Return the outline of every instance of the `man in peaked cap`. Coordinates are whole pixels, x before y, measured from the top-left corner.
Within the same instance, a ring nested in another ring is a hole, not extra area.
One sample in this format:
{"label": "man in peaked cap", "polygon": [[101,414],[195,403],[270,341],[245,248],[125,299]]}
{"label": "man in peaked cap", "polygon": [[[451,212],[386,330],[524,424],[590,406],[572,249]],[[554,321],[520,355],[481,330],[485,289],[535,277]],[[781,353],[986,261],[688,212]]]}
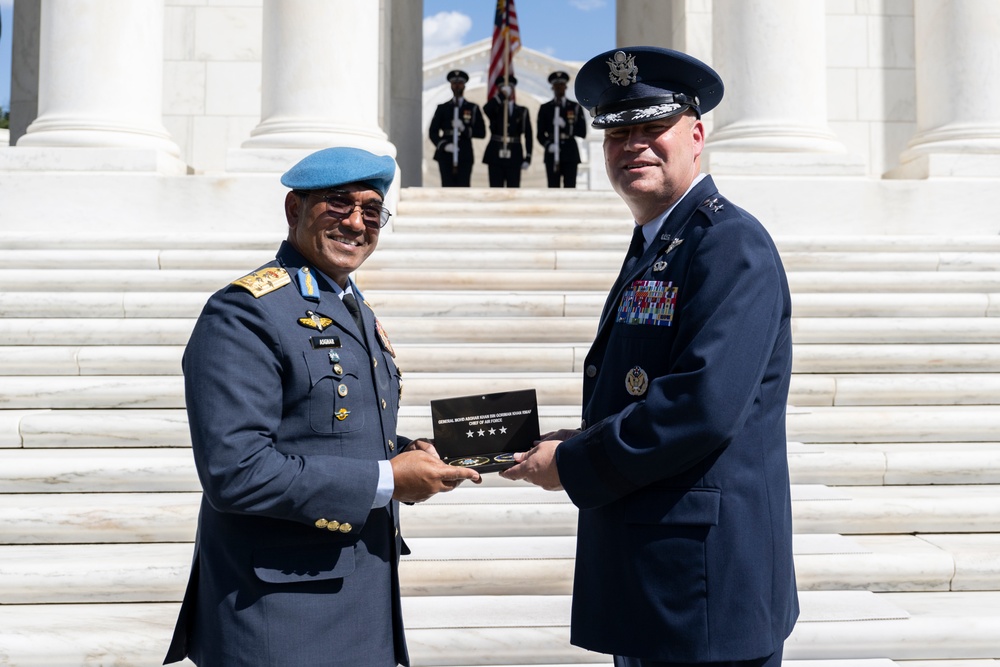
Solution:
{"label": "man in peaked cap", "polygon": [[[498,91],[484,106],[483,112],[489,120],[490,140],[484,152],[483,163],[488,165],[489,187],[520,187],[521,172],[528,169],[530,165],[533,139],[530,115],[527,108],[516,104],[514,100],[514,91],[518,80],[514,76],[497,78],[496,83]],[[524,140],[523,148],[521,138],[523,134]]]}
{"label": "man in peaked cap", "polygon": [[452,99],[437,106],[429,127],[429,138],[435,147],[434,160],[438,163],[442,187],[469,187],[474,160],[472,138],[486,138],[486,128],[483,114],[478,105],[468,101],[464,97],[465,84],[470,80],[468,74],[461,70],[452,70],[447,75],[453,95]]}
{"label": "man in peaked cap", "polygon": [[563,488],[579,510],[571,643],[615,656],[615,665],[633,667],[707,663],[737,667],[777,667],[799,611],[792,555],[792,527],[785,433],[785,410],[791,371],[790,295],[779,254],[761,223],[720,194],[711,177],[699,172],[706,133],[700,117],[721,102],[724,84],[710,67],[686,54],[656,47],[629,47],[600,54],[583,65],[576,83],[577,98],[594,114],[593,126],[604,130],[605,164],[611,183],[635,216],[633,241],[601,315],[598,332],[584,363],[582,427],[549,434],[503,476],[530,481],[549,489]]}
{"label": "man in peaked cap", "polygon": [[562,185],[567,188],[575,188],[578,166],[581,161],[577,144],[576,137],[584,138],[586,134],[586,121],[582,107],[577,103],[566,98],[566,86],[569,80],[569,74],[563,71],[557,71],[550,74],[548,80],[553,90],[554,98],[540,105],[537,117],[537,137],[539,142],[545,149],[544,158],[548,188],[558,188]]}
{"label": "man in peaked cap", "polygon": [[478,472],[443,464],[430,443],[396,435],[401,378],[387,334],[350,277],[376,247],[380,230],[390,216],[382,201],[395,175],[394,159],[353,148],[326,148],[305,158],[281,177],[289,190],[283,203],[289,232],[275,259],[210,297],[195,326],[183,358],[186,399],[194,459],[203,491],[191,574],[165,664],[188,658],[200,665],[292,667],[319,665],[395,667],[409,664],[400,609],[398,558],[408,552],[399,532],[398,501],[419,502],[469,479],[479,482]]}

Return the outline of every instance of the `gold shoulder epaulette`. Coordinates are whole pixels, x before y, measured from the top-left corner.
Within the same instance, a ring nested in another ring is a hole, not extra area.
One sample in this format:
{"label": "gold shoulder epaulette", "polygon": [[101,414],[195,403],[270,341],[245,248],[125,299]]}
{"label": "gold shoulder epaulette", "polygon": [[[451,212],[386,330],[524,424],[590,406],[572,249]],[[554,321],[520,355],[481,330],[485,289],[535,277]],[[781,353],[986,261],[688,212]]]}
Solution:
{"label": "gold shoulder epaulette", "polygon": [[244,288],[248,291],[256,298],[276,290],[290,283],[291,279],[285,268],[275,267],[270,267],[262,269],[233,281],[231,284]]}

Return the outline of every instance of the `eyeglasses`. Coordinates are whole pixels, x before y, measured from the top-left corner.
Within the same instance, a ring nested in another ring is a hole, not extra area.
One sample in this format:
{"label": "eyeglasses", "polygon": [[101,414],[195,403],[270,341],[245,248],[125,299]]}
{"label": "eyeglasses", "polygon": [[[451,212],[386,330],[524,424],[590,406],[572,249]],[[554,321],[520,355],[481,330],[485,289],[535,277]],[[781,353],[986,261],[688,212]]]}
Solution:
{"label": "eyeglasses", "polygon": [[380,204],[373,202],[358,204],[348,197],[349,193],[341,191],[332,191],[320,192],[300,190],[292,190],[300,196],[306,197],[311,194],[316,196],[325,202],[329,211],[341,220],[346,220],[352,215],[355,209],[360,209],[362,222],[368,227],[375,229],[385,227],[391,215],[388,209]]}

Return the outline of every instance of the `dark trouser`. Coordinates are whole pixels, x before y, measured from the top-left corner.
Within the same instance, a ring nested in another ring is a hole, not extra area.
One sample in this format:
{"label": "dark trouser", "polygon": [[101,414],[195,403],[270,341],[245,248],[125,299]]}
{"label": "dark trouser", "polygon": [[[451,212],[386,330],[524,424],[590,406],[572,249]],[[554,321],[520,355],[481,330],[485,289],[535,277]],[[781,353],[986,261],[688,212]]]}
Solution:
{"label": "dark trouser", "polygon": [[770,656],[753,660],[720,662],[692,663],[659,662],[627,657],[614,656],[614,667],[780,667],[782,662],[783,646]]}
{"label": "dark trouser", "polygon": [[575,188],[578,166],[576,163],[568,164],[560,164],[559,168],[555,168],[553,162],[547,160],[546,165],[546,171],[549,188],[560,188],[560,177],[562,177],[563,187],[568,188]]}
{"label": "dark trouser", "polygon": [[507,187],[516,188],[520,186],[521,170],[520,163],[507,161],[496,163],[490,163],[488,167],[489,183],[490,187]]}
{"label": "dark trouser", "polygon": [[450,161],[438,161],[442,187],[469,187],[471,178],[472,166],[472,162],[464,163],[460,163],[454,167]]}

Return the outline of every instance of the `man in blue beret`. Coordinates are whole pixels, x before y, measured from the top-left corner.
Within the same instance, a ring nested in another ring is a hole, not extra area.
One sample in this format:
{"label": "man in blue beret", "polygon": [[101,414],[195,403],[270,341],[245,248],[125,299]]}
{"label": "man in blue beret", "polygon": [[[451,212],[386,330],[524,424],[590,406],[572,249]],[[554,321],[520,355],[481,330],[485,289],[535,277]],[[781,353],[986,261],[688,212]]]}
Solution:
{"label": "man in blue beret", "polygon": [[188,658],[200,665],[292,667],[319,665],[395,667],[409,664],[400,609],[398,558],[408,552],[399,532],[398,502],[420,502],[465,480],[481,481],[476,471],[443,464],[431,443],[396,435],[402,377],[388,335],[350,277],[373,251],[390,214],[382,202],[396,172],[394,159],[353,148],[326,148],[305,158],[281,177],[289,190],[283,203],[289,232],[275,259],[211,296],[195,326],[183,358],[186,400],[194,458],[203,493],[191,574],[165,664]]}
{"label": "man in blue beret", "polygon": [[428,129],[429,138],[435,147],[434,160],[438,163],[442,187],[469,187],[474,161],[472,138],[486,138],[486,128],[483,114],[478,105],[469,101],[464,98],[464,90],[470,76],[462,70],[451,70],[447,76],[453,95],[452,99],[437,106]]}
{"label": "man in blue beret", "polygon": [[571,642],[586,649],[613,654],[618,667],[706,664],[734,667],[780,667],[783,645],[797,618],[798,606],[792,554],[792,524],[785,433],[785,411],[791,368],[790,296],[781,259],[763,225],[719,193],[711,177],[699,172],[706,131],[700,117],[720,103],[724,84],[709,66],[685,54],[657,47],[629,47],[603,53],[587,62],[578,75],[575,94],[594,116],[593,126],[604,130],[604,157],[610,181],[635,217],[633,241],[605,304],[595,340],[584,362],[582,428],[548,434],[503,476],[564,490],[579,510]]}

